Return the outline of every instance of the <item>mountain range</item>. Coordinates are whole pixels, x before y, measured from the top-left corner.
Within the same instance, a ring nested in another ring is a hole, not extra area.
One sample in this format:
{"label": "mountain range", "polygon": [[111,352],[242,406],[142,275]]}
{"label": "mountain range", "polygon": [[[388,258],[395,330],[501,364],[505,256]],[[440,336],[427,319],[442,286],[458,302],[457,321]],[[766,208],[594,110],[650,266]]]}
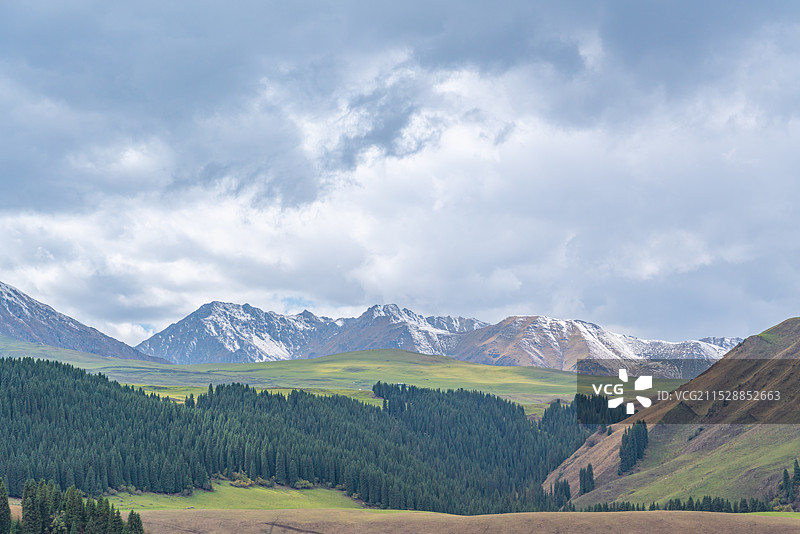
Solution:
{"label": "mountain range", "polygon": [[164,363],[169,363],[158,356],[147,355],[76,320],[55,310],[49,306],[35,300],[12,286],[0,282],[0,334],[14,339],[123,359],[136,359]]}
{"label": "mountain range", "polygon": [[740,338],[709,338],[679,342],[640,339],[607,331],[595,324],[578,320],[562,320],[541,316],[511,316],[493,325],[473,318],[442,316],[424,316],[393,304],[371,306],[358,317],[335,319],[317,316],[308,310],[295,315],[283,315],[251,306],[215,301],[207,304],[133,348],[61,313],[0,281],[0,334],[11,338],[112,357],[184,364],[228,362],[256,362],[311,358],[350,351],[395,348],[426,354],[444,355],[469,362],[505,366],[535,366],[573,371],[578,359],[587,357],[603,359],[658,358],[691,358],[704,360],[711,364],[740,342]]}
{"label": "mountain range", "polygon": [[349,351],[385,348],[397,348],[421,353],[444,355],[466,361],[483,364],[536,366],[573,371],[578,359],[587,357],[606,359],[629,358],[694,358],[706,360],[711,364],[740,342],[741,338],[715,338],[678,342],[646,340],[607,331],[595,324],[576,320],[562,320],[541,316],[511,316],[493,325],[471,318],[444,316],[424,316],[393,304],[371,306],[358,317],[333,319],[317,316],[308,311],[288,316],[261,310],[252,306],[212,301],[137,346],[139,351],[178,363],[249,362],[310,358]]}

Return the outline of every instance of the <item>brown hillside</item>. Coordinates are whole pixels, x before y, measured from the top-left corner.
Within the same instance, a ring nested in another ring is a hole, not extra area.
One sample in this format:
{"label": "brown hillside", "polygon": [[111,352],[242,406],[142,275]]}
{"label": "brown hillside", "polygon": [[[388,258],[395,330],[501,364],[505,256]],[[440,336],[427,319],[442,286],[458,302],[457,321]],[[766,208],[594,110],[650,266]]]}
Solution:
{"label": "brown hillside", "polygon": [[494,325],[462,334],[454,351],[453,355],[459,359],[476,363],[496,365],[510,365],[537,366],[565,370],[574,369],[577,360],[589,356],[589,350],[585,340],[575,328],[562,337],[555,338],[556,346],[531,340],[531,331],[537,331],[536,323],[540,316],[511,316]]}
{"label": "brown hillside", "polygon": [[[704,373],[680,387],[677,391],[717,391],[722,390],[781,391],[781,402],[760,402],[756,401],[724,402],[720,400],[682,401],[675,399],[659,402],[614,426],[612,435],[596,434],[549,476],[544,485],[546,489],[560,476],[570,483],[573,495],[577,495],[579,470],[591,462],[595,476],[595,491],[573,500],[579,507],[605,501],[626,500],[644,503],[678,497],[717,495],[729,498],[751,497],[768,497],[776,492],[780,475],[800,454],[800,424],[749,424],[759,422],[797,422],[800,411],[800,318],[785,321],[761,334],[747,339]],[[650,433],[650,444],[644,458],[631,474],[618,476],[619,447],[623,429],[638,419],[646,420]],[[676,421],[683,424],[663,424]]]}

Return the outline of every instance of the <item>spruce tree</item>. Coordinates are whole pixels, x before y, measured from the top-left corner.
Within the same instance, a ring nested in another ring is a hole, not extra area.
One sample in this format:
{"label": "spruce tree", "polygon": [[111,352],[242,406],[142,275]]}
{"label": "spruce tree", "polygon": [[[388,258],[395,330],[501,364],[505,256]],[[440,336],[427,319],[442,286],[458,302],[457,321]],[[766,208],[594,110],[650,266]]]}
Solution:
{"label": "spruce tree", "polygon": [[132,510],[129,514],[126,527],[127,527],[127,534],[144,534],[144,530],[141,518],[139,514]]}
{"label": "spruce tree", "polygon": [[38,504],[35,499],[35,494],[30,494],[22,499],[22,534],[40,534],[41,530],[41,518]]}
{"label": "spruce tree", "polygon": [[586,493],[590,492],[594,489],[594,485],[593,468],[591,463],[588,463],[586,470]]}
{"label": "spruce tree", "polygon": [[788,471],[788,469],[784,469],[783,476],[783,483],[782,487],[783,491],[787,496],[789,492],[791,487],[791,483]]}
{"label": "spruce tree", "polygon": [[800,464],[799,464],[797,459],[794,460],[793,471],[793,484],[796,485],[800,484]]}
{"label": "spruce tree", "polygon": [[289,485],[294,485],[298,481],[299,477],[298,467],[296,462],[293,458],[289,463],[288,473],[287,478]]}
{"label": "spruce tree", "polygon": [[286,466],[284,456],[281,450],[276,453],[276,479],[277,483],[284,485],[287,483]]}
{"label": "spruce tree", "polygon": [[7,534],[10,532],[12,523],[11,514],[7,490],[4,482],[2,478],[0,478],[0,534]]}
{"label": "spruce tree", "polygon": [[83,486],[83,490],[90,495],[96,495],[99,493],[97,489],[98,484],[94,468],[91,464],[87,470]]}

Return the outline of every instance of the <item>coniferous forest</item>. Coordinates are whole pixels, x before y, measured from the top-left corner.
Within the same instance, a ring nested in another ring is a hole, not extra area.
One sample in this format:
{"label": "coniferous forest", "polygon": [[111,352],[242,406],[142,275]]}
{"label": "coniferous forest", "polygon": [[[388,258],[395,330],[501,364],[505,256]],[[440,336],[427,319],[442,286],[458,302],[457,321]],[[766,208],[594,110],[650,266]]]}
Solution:
{"label": "coniferous forest", "polygon": [[620,465],[618,470],[618,474],[622,474],[630,470],[643,455],[648,444],[648,431],[645,421],[637,421],[625,430],[622,438],[619,452],[620,460]]}
{"label": "coniferous forest", "polygon": [[84,502],[80,492],[73,485],[64,493],[52,482],[28,480],[23,491],[21,520],[12,520],[4,484],[0,478],[0,534],[18,533],[27,534],[145,534],[140,515],[133,511],[129,512],[127,522],[123,519],[122,514],[107,500],[100,496],[96,501],[90,497]]}
{"label": "coniferous forest", "polygon": [[284,397],[237,384],[209,387],[208,393],[179,404],[61,363],[24,358],[0,360],[0,420],[6,436],[0,442],[0,473],[11,496],[22,496],[26,479],[51,480],[63,491],[73,485],[90,495],[100,495],[106,488],[133,488],[165,494],[210,487],[208,480],[216,474],[246,473],[249,478],[273,479],[278,483],[302,488],[314,484],[340,488],[370,504],[387,508],[425,510],[463,514],[475,514],[559,509],[569,498],[568,491],[543,492],[541,485],[547,474],[582,444],[589,432],[577,425],[573,406],[553,403],[538,423],[528,420],[520,406],[487,394],[462,390],[444,391],[378,383],[372,389],[385,402],[382,409],[340,396],[317,396],[296,390]]}

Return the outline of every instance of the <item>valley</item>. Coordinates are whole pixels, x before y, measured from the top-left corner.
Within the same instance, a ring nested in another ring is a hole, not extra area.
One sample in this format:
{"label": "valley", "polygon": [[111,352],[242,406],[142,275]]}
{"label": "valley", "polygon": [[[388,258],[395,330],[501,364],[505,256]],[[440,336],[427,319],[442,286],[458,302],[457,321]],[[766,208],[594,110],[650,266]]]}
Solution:
{"label": "valley", "polygon": [[[66,363],[183,404],[185,397],[207,397],[209,385],[237,383],[292,399],[298,389],[319,397],[342,395],[378,409],[387,410],[386,399],[372,392],[376,382],[442,390],[474,390],[500,397],[522,406],[525,415],[539,420],[552,400],[570,402],[577,389],[575,373],[556,369],[585,354],[585,341],[562,346],[547,365],[485,365],[438,354],[424,354],[400,348],[358,350],[309,358],[251,362],[211,362],[199,364],[179,364],[139,359],[122,359],[0,335],[0,358],[30,357]],[[623,501],[644,504],[708,494],[734,500],[744,495],[773,496],[783,468],[787,467],[800,451],[800,426],[780,425],[749,426],[718,424],[702,414],[711,413],[735,422],[745,416],[728,408],[696,403],[691,407],[698,419],[686,425],[665,425],[658,422],[665,414],[684,405],[665,401],[610,427],[611,433],[594,433],[558,467],[541,483],[545,494],[535,502],[545,503],[547,492],[559,484],[569,484],[572,506],[578,508]],[[232,521],[231,510],[242,507],[242,532],[247,532],[250,519],[264,525],[267,510],[275,510],[280,522],[272,518],[274,529],[344,531],[354,524],[378,526],[390,532],[416,522],[441,531],[480,529],[482,515],[457,520],[442,514],[362,508],[365,504],[342,491],[348,483],[343,478],[338,490],[322,486],[300,491],[281,485],[270,488],[234,488],[226,480],[212,477],[215,492],[195,491],[191,497],[147,492],[135,495],[123,491],[109,497],[118,509],[140,511],[151,532],[167,531],[178,523],[202,533],[200,522]],[[702,384],[709,388],[721,387],[719,380],[734,380],[740,384],[766,381],[756,372],[754,377],[735,376],[723,366],[730,358],[747,360],[797,357],[800,322],[791,319],[759,335],[741,340],[717,339],[712,341],[734,347],[727,357],[691,382],[655,378],[653,388],[662,391]],[[651,424],[649,449],[630,474],[618,475],[620,439],[623,429],[639,418]],[[424,320],[432,329],[467,325],[471,330],[458,334],[469,340],[494,327],[466,320],[420,319],[407,310],[401,312],[414,323]],[[504,339],[507,347],[525,345],[532,338],[508,333],[509,324],[527,325],[518,332],[553,321],[534,317],[513,320],[489,339]],[[509,532],[547,523],[545,513],[530,514],[502,514]],[[778,533],[788,518],[722,518],[730,524],[730,532],[762,520]],[[579,496],[578,471],[590,462],[594,468],[594,490]],[[310,524],[288,510],[334,510]],[[629,523],[655,528],[662,512],[647,512]],[[580,532],[584,514],[569,514],[570,519],[559,519],[560,523]],[[389,320],[390,312],[375,317],[395,329],[409,327]],[[780,387],[792,389],[794,374],[781,375]],[[411,495],[411,485],[398,479],[403,495]],[[682,516],[669,513],[669,524],[678,524]],[[404,508],[403,498],[390,506]],[[591,394],[588,384],[578,391]],[[680,343],[668,346],[678,351]]]}

